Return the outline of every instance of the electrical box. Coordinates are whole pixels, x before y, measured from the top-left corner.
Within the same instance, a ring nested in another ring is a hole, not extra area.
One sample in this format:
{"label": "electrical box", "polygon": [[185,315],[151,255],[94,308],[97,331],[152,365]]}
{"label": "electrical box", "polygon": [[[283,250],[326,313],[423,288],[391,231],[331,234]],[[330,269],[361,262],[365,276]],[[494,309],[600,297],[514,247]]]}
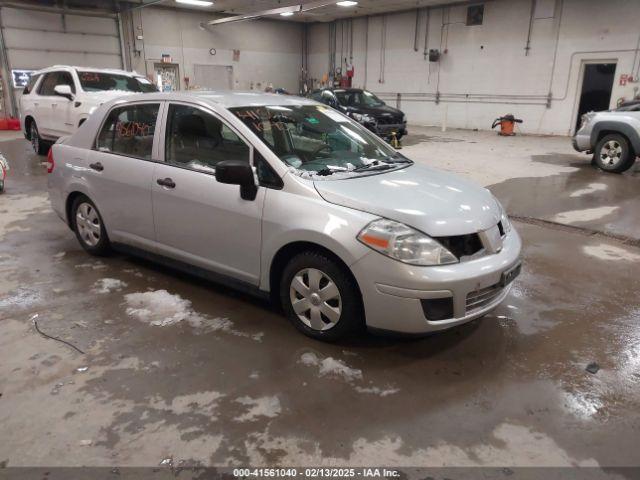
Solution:
{"label": "electrical box", "polygon": [[430,49],[429,52],[429,61],[432,62],[438,62],[440,58],[440,51],[437,49]]}

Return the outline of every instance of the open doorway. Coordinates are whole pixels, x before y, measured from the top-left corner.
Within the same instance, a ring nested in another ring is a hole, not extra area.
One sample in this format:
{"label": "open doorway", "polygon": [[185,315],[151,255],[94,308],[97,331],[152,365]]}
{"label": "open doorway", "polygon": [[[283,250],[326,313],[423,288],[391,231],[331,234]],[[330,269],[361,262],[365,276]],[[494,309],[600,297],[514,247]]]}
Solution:
{"label": "open doorway", "polygon": [[575,128],[579,129],[581,116],[590,111],[603,111],[609,108],[616,67],[616,63],[588,63],[584,65],[581,92],[578,111]]}

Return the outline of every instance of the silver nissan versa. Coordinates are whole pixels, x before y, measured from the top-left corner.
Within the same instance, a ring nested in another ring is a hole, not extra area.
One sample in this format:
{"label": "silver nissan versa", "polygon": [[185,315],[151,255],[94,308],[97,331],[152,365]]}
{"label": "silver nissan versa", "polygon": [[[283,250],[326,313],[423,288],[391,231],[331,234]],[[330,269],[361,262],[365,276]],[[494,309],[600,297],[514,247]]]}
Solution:
{"label": "silver nissan versa", "polygon": [[450,175],[410,161],[351,119],[326,106],[310,100],[271,94],[199,92],[134,95],[105,103],[72,135],[53,145],[48,160],[50,198],[54,209],[75,233],[81,245],[91,254],[103,255],[113,248],[141,254],[216,280],[266,295],[280,302],[287,316],[301,332],[318,339],[333,340],[363,328],[420,334],[453,327],[484,315],[503,301],[520,269],[521,240],[498,201],[485,189]]}

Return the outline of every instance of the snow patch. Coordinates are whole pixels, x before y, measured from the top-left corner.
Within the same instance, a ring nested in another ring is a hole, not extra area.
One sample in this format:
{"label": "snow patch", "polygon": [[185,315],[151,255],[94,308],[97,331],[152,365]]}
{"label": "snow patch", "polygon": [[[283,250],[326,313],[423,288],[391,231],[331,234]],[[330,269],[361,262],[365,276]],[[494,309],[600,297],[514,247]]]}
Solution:
{"label": "snow patch", "polygon": [[572,223],[587,222],[600,219],[613,213],[621,207],[618,206],[606,206],[595,208],[563,212],[556,215],[551,220],[561,223]]}
{"label": "snow patch", "polygon": [[301,355],[299,362],[307,366],[317,366],[319,369],[319,376],[335,376],[344,378],[348,382],[362,379],[362,372],[361,370],[349,367],[346,363],[341,360],[330,357],[327,357],[321,360],[312,352],[308,352]]}
{"label": "snow patch", "polygon": [[612,245],[601,243],[602,244],[584,246],[583,251],[586,255],[608,261],[631,261],[633,262],[640,261],[640,254],[624,248]]}
{"label": "snow patch", "polygon": [[235,420],[241,422],[254,421],[261,417],[276,418],[281,412],[281,405],[277,396],[266,396],[258,398],[253,398],[246,396],[239,398],[235,401],[250,408],[247,412],[235,418]]}
{"label": "snow patch", "polygon": [[395,394],[401,391],[397,388],[390,388],[382,389],[378,387],[374,386],[370,387],[362,387],[356,386],[355,389],[357,392],[367,394],[373,394],[378,395],[383,397]]}
{"label": "snow patch", "polygon": [[194,312],[190,301],[163,289],[154,291],[138,292],[125,295],[125,300],[127,305],[126,314],[153,326],[165,327],[184,322],[191,326],[198,333],[206,333],[220,331],[234,335],[249,338],[259,342],[262,335],[242,332],[233,329],[233,322],[224,317],[211,317]]}
{"label": "snow patch", "polygon": [[102,278],[95,282],[92,289],[92,293],[101,294],[106,294],[110,293],[114,291],[119,291],[127,287],[127,283],[124,282],[118,279],[108,278]]}
{"label": "snow patch", "polygon": [[601,191],[607,190],[607,185],[602,183],[590,183],[587,187],[577,190],[571,193],[569,197],[578,197]]}

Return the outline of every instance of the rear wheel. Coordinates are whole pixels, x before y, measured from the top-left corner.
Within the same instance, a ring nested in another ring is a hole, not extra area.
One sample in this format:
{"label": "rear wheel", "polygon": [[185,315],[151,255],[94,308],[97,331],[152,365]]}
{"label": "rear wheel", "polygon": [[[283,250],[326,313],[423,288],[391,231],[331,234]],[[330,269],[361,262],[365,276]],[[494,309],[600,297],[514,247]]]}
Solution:
{"label": "rear wheel", "polygon": [[362,311],[360,294],[354,280],[344,267],[330,257],[318,252],[308,251],[295,256],[284,269],[280,287],[280,294],[282,306],[290,321],[303,333],[313,338],[328,341],[337,340],[357,331],[364,325]]}
{"label": "rear wheel", "polygon": [[46,155],[51,145],[45,141],[41,139],[35,120],[32,120],[30,127],[30,139],[32,147],[35,153],[39,155]]}
{"label": "rear wheel", "polygon": [[90,254],[98,256],[106,256],[110,251],[110,242],[101,216],[95,205],[91,200],[84,196],[79,196],[74,200],[71,211],[74,230],[77,238],[82,247]]}
{"label": "rear wheel", "polygon": [[597,144],[594,154],[594,161],[597,166],[605,171],[613,173],[621,173],[631,168],[635,160],[635,155],[627,139],[623,136],[619,134],[610,134],[603,137]]}

